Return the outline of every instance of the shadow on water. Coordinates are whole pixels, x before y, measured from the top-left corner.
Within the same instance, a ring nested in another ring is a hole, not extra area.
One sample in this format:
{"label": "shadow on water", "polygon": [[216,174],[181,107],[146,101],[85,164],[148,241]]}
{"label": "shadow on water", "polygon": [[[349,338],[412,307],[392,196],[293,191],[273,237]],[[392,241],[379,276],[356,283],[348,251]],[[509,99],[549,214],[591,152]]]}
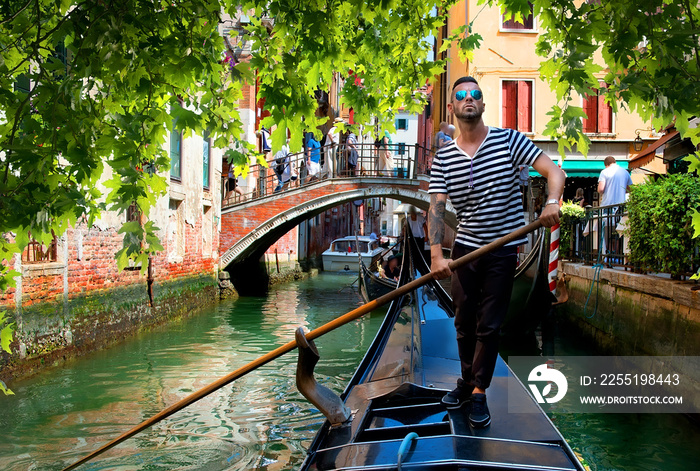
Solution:
{"label": "shadow on water", "polygon": [[[682,471],[698,469],[697,462],[700,443],[700,426],[688,416],[680,414],[558,414],[549,416],[574,450],[581,454],[593,471]],[[537,332],[519,337],[513,336],[502,339],[501,354],[505,357],[518,355],[567,356],[586,356],[605,355],[594,344],[578,333],[576,328],[558,317],[554,308],[545,318]]]}

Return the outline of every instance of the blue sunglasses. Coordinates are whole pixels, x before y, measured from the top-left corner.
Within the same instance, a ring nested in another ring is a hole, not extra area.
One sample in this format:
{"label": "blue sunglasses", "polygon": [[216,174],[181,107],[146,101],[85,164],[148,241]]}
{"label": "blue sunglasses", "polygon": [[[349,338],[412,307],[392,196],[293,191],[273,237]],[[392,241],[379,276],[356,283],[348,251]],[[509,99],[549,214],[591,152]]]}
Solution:
{"label": "blue sunglasses", "polygon": [[465,99],[467,95],[467,93],[469,93],[474,100],[480,100],[484,97],[481,91],[477,89],[473,89],[468,92],[465,90],[460,90],[455,93],[455,97],[457,101],[461,101]]}

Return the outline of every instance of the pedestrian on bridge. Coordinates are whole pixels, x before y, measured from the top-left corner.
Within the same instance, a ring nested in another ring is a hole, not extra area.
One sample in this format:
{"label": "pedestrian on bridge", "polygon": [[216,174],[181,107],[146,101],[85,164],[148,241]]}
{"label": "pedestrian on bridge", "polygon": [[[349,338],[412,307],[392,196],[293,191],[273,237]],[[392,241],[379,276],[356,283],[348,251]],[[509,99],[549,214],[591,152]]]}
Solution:
{"label": "pedestrian on bridge", "polygon": [[292,181],[297,178],[293,175],[293,171],[288,144],[289,142],[289,138],[286,144],[275,154],[274,163],[274,169],[278,179],[278,185],[274,190],[274,192],[278,192],[282,190]]}
{"label": "pedestrian on bridge", "polygon": [[394,170],[394,161],[391,149],[391,141],[389,133],[386,130],[379,140],[377,170],[377,174],[380,176],[393,176]]}
{"label": "pedestrian on bridge", "polygon": [[446,131],[447,139],[445,140],[445,144],[449,143],[449,141],[453,140],[456,132],[456,128],[454,125],[450,124],[447,127],[447,133]]}
{"label": "pedestrian on bridge", "polygon": [[317,180],[320,172],[320,155],[321,157],[320,143],[315,138],[313,132],[308,132],[306,135],[306,160],[305,162],[307,170],[307,174],[309,177],[309,181]]}
{"label": "pedestrian on bridge", "polygon": [[326,156],[324,164],[324,173],[328,178],[332,178],[334,175],[334,170],[337,168],[336,163],[338,148],[340,141],[340,133],[337,125],[345,122],[342,117],[336,117],[333,125],[327,133],[325,141],[325,154]]}
{"label": "pedestrian on bridge", "polygon": [[359,158],[358,146],[358,142],[356,134],[352,130],[348,136],[346,141],[347,163],[347,169],[349,176],[355,176]]}
{"label": "pedestrian on bridge", "polygon": [[448,127],[449,127],[448,123],[443,121],[439,126],[439,130],[436,134],[435,139],[435,145],[437,149],[444,147],[448,142],[453,139],[448,135]]}

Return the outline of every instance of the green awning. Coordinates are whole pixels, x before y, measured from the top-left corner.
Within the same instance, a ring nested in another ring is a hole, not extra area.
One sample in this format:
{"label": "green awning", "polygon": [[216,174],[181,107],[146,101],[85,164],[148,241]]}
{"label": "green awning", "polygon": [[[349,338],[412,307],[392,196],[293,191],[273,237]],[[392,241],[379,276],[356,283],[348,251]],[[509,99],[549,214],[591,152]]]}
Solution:
{"label": "green awning", "polygon": [[[562,167],[568,177],[591,177],[598,178],[601,172],[605,167],[603,160],[575,160],[570,158],[563,161]],[[534,178],[542,176],[537,172],[531,168],[529,172],[530,176]],[[628,169],[628,161],[618,161],[617,163],[620,167]]]}

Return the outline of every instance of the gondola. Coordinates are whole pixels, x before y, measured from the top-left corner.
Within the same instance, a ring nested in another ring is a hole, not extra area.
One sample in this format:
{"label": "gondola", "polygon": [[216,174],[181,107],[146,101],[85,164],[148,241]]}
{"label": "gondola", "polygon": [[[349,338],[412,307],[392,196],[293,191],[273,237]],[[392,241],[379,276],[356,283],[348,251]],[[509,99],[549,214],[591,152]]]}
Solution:
{"label": "gondola", "polygon": [[[549,242],[548,231],[540,230],[535,238],[532,249],[519,264],[514,275],[514,282],[509,310],[503,325],[502,332],[504,336],[520,335],[533,332],[539,324],[543,315],[549,311],[553,296],[549,294],[548,279],[549,251]],[[359,291],[364,301],[368,302],[381,296],[396,288],[397,284],[395,281],[379,277],[366,267],[361,258],[359,264]],[[404,230],[405,237],[414,239],[407,224]],[[407,244],[403,241],[402,246]]]}
{"label": "gondola", "polygon": [[[302,470],[409,470],[536,470],[541,471],[584,470],[567,443],[546,415],[518,381],[515,390],[508,391],[508,382],[514,374],[500,357],[488,393],[492,422],[488,428],[477,430],[470,427],[465,409],[446,410],[439,399],[456,384],[460,371],[450,298],[437,282],[431,282],[392,302],[375,338],[345,390],[331,407],[319,407],[328,417],[310,445]],[[400,285],[429,271],[415,244],[409,244],[410,249],[404,251]],[[508,412],[508,401],[515,399],[527,410],[520,413]]]}
{"label": "gondola", "polygon": [[365,303],[378,298],[383,295],[397,288],[398,282],[391,279],[381,277],[374,273],[374,268],[378,268],[379,264],[383,263],[383,259],[387,252],[394,252],[397,247],[405,245],[405,238],[410,235],[410,230],[404,234],[401,240],[383,252],[379,258],[374,262],[368,268],[361,257],[359,257],[359,270],[358,279],[360,293]]}
{"label": "gondola", "polygon": [[[368,269],[362,260],[360,258],[359,265],[359,290],[364,302],[368,302],[390,292],[397,288],[397,281],[378,276]],[[381,264],[381,258],[379,262]]]}

